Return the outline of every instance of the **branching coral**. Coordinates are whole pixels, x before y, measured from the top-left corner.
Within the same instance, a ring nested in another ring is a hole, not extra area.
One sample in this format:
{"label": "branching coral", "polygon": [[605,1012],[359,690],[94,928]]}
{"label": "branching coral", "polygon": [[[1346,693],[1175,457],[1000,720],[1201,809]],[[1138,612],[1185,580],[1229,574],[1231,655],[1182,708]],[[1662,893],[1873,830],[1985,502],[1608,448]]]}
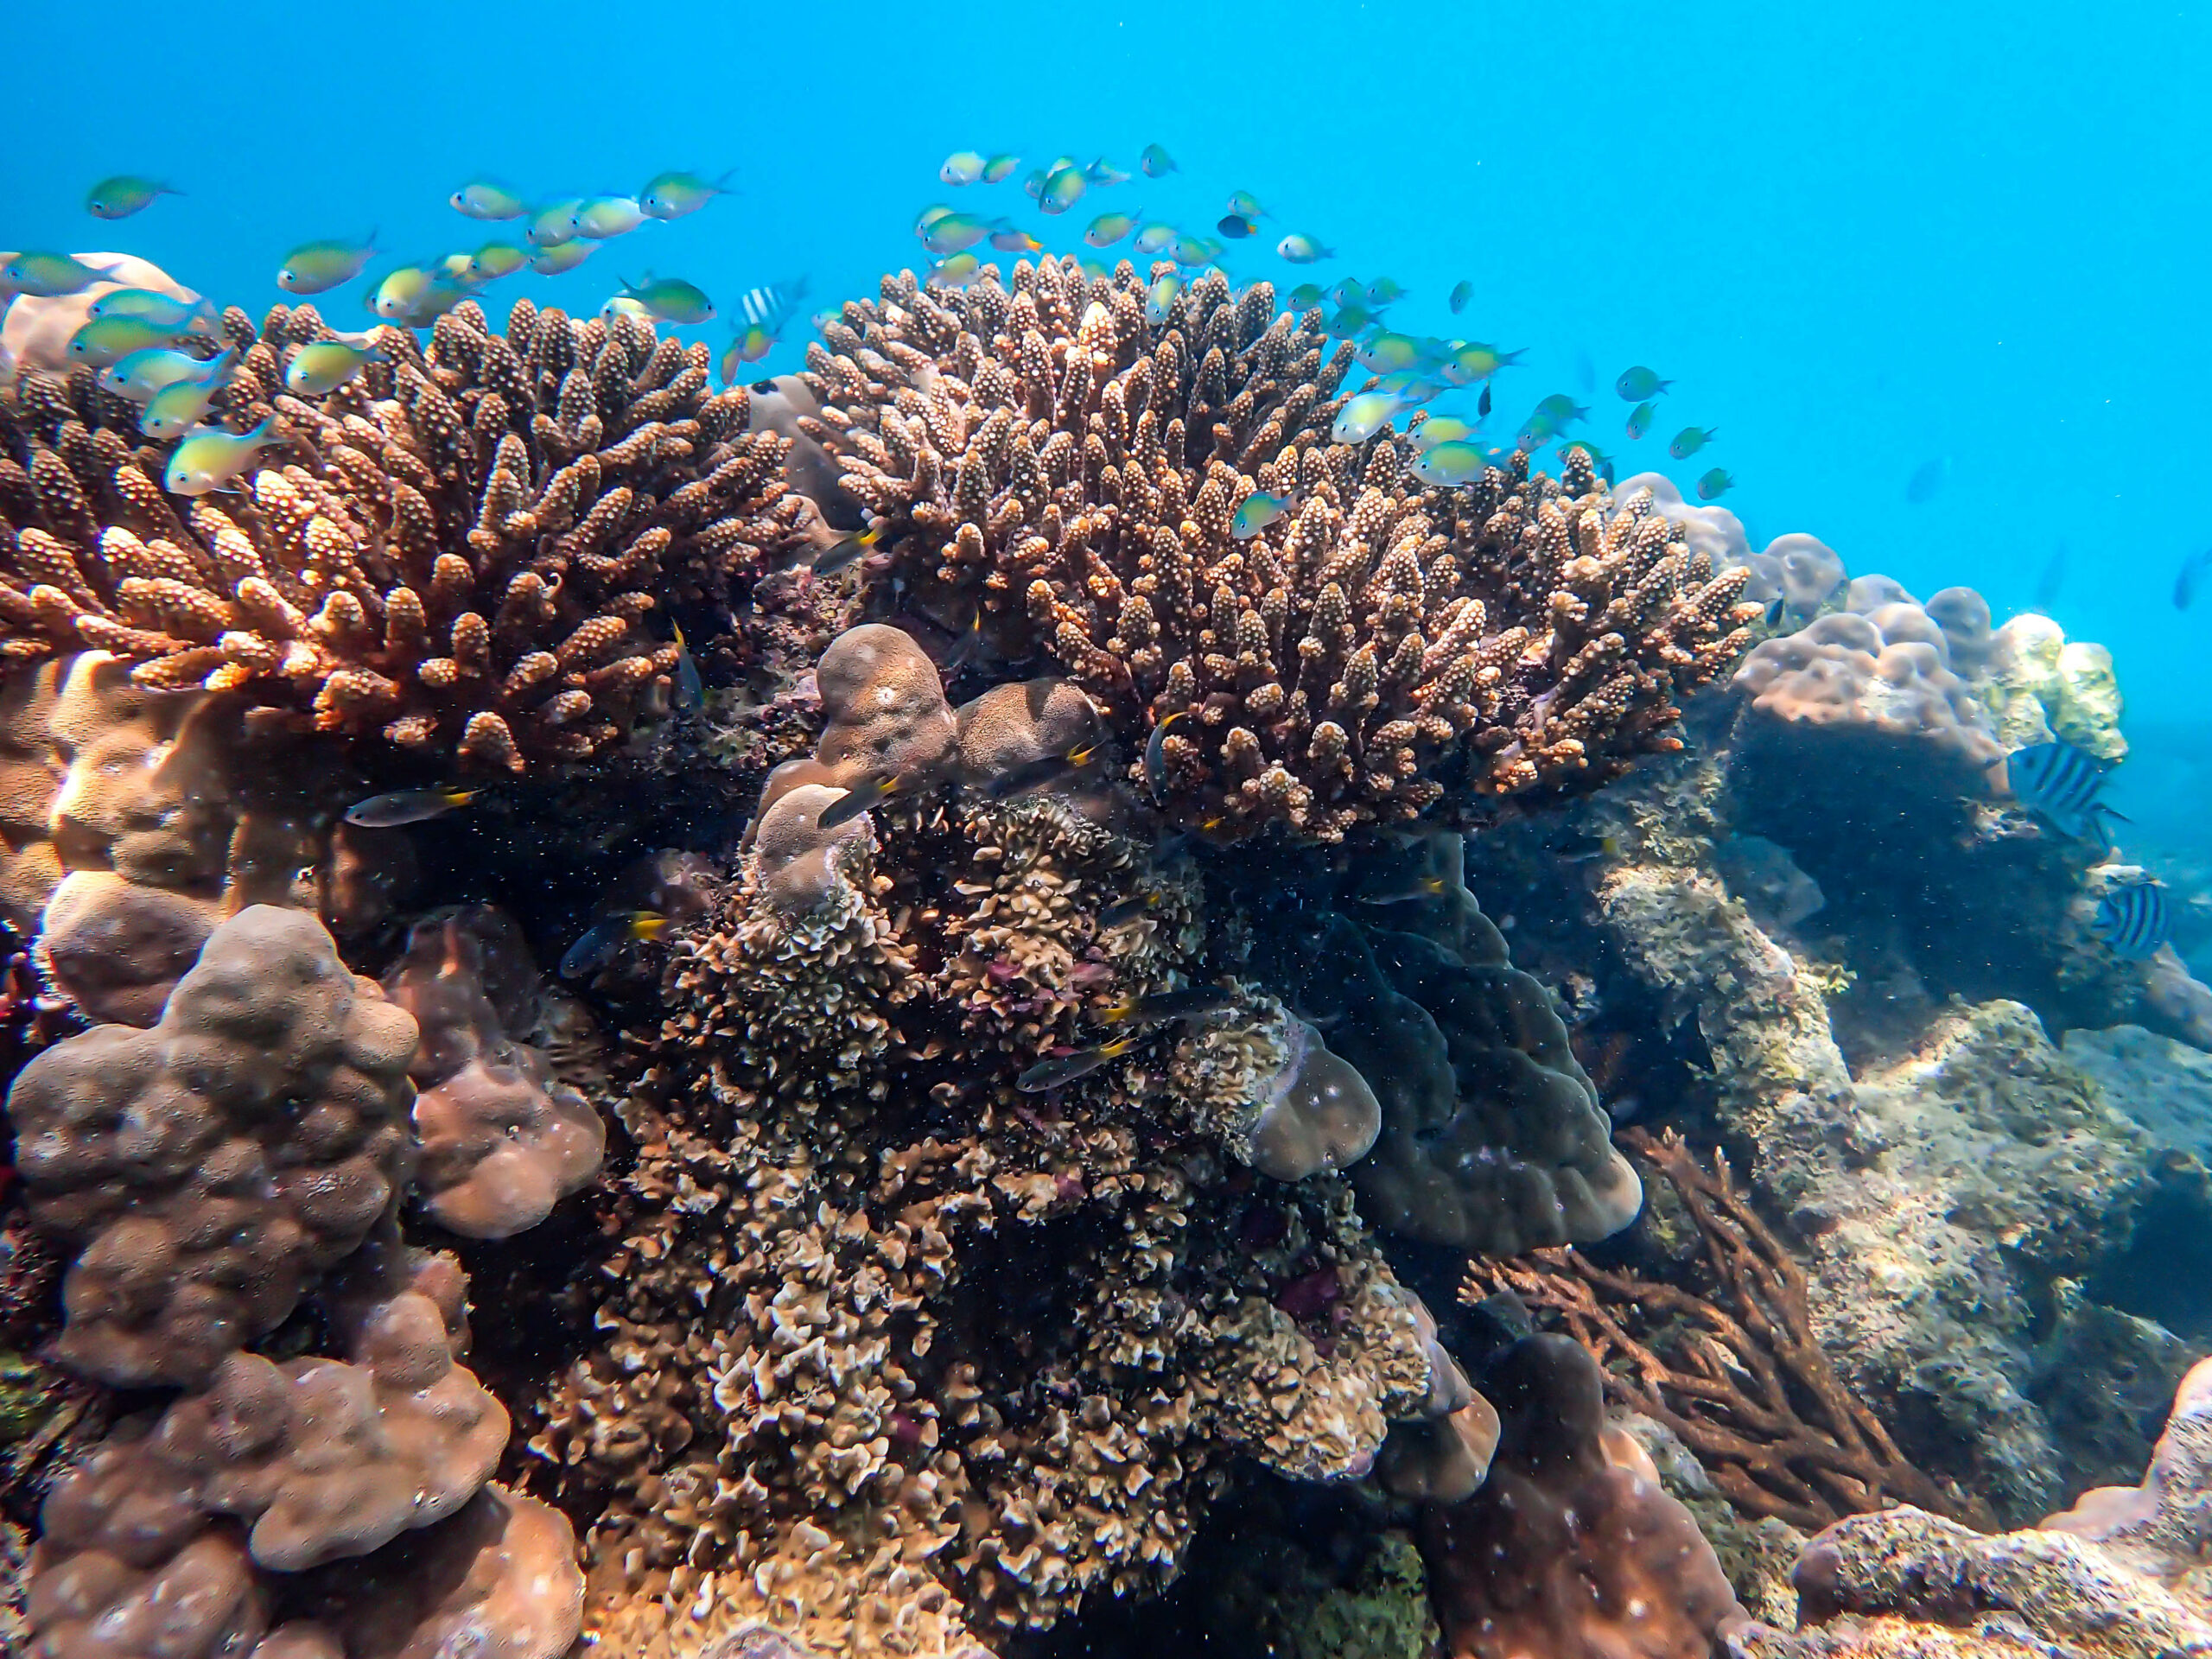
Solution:
{"label": "branching coral", "polygon": [[[1442,800],[1603,780],[1638,753],[1668,747],[1675,699],[1718,674],[1744,645],[1743,574],[1718,575],[1645,505],[1611,506],[1584,464],[1561,482],[1499,472],[1465,490],[1429,491],[1411,480],[1388,438],[1359,447],[1327,441],[1351,347],[1327,351],[1318,314],[1278,315],[1266,283],[1234,296],[1218,275],[1194,282],[1158,324],[1147,321],[1144,282],[1129,265],[1092,280],[1071,259],[1017,264],[1010,294],[992,273],[956,298],[920,289],[910,272],[885,281],[880,302],[849,302],[801,377],[822,412],[798,423],[836,451],[846,492],[897,525],[890,561],[922,604],[1013,658],[1048,652],[1136,747],[1152,724],[1185,715],[1164,741],[1165,798],[1178,817],[1235,835],[1279,821],[1325,841],[1364,821],[1407,819]],[[1237,505],[1256,489],[1300,497],[1303,505],[1249,539],[1231,533]]]}
{"label": "branching coral", "polygon": [[472,302],[440,319],[426,349],[402,329],[379,331],[383,363],[313,403],[282,391],[281,352],[329,334],[312,308],[273,309],[257,331],[234,311],[226,326],[245,354],[231,397],[240,408],[273,407],[280,444],[235,505],[181,499],[162,487],[159,452],[133,446],[132,409],[96,388],[88,373],[23,375],[0,416],[0,652],[13,662],[92,646],[131,662],[141,686],[234,690],[327,731],[375,734],[429,760],[507,772],[600,753],[671,683],[679,648],[646,623],[652,612],[687,598],[726,601],[728,583],[789,534],[803,508],[777,479],[786,442],[748,429],[745,392],[709,393],[707,348],[684,346],[627,319],[581,323],[521,302],[498,334]]}
{"label": "branching coral", "polygon": [[1961,1506],[1902,1455],[1882,1423],[1844,1386],[1812,1332],[1806,1274],[1734,1186],[1724,1161],[1707,1169],[1672,1131],[1660,1140],[1630,1130],[1625,1139],[1665,1179],[1694,1226],[1707,1294],[1596,1265],[1578,1251],[1539,1252],[1529,1262],[1475,1261],[1461,1295],[1471,1303],[1504,1288],[1537,1312],[1554,1315],[1601,1363],[1608,1397],[1666,1424],[1697,1454],[1717,1486],[1740,1511],[1810,1528],[1891,1501],[1913,1502],[1946,1513]]}

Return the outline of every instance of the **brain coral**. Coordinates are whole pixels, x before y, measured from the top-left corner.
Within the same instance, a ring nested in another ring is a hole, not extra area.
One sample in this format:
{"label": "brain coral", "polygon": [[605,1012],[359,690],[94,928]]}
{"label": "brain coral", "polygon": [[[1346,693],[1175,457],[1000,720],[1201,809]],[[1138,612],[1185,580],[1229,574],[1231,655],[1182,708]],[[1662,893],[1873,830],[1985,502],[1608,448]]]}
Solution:
{"label": "brain coral", "polygon": [[[1433,492],[1413,480],[1387,436],[1359,447],[1328,442],[1351,347],[1329,356],[1317,313],[1280,315],[1266,283],[1234,296],[1218,274],[1194,281],[1158,325],[1147,321],[1144,280],[1128,265],[1094,280],[1070,259],[1017,264],[1009,293],[993,271],[957,296],[921,289],[910,272],[884,280],[880,302],[849,302],[801,376],[821,410],[798,425],[838,455],[844,491],[893,524],[889,574],[918,606],[1008,659],[1051,655],[1135,749],[1154,723],[1185,714],[1165,743],[1165,803],[1185,822],[1215,819],[1230,835],[1279,822],[1325,841],[1364,821],[1407,819],[1442,800],[1603,779],[1640,752],[1669,747],[1675,699],[1718,674],[1747,642],[1738,603],[1745,580],[1686,550],[1648,504],[1614,513],[1583,461],[1561,482],[1499,472],[1465,489]],[[1231,536],[1235,509],[1255,489],[1297,495],[1303,505],[1249,540]]]}
{"label": "brain coral", "polygon": [[727,586],[790,533],[804,507],[779,481],[785,441],[750,431],[745,391],[709,392],[706,347],[686,347],[629,320],[581,322],[523,301],[496,333],[473,302],[439,319],[427,348],[404,329],[378,331],[385,361],[312,402],[283,391],[281,353],[331,334],[311,308],[273,309],[258,329],[233,310],[224,326],[244,357],[230,395],[232,415],[249,422],[273,410],[278,444],[233,505],[168,493],[159,448],[137,444],[134,407],[97,388],[89,372],[25,372],[0,409],[0,652],[15,662],[92,645],[131,662],[142,686],[232,690],[321,729],[376,735],[430,760],[505,772],[601,753],[671,681],[679,648],[647,619],[673,601],[727,599]]}

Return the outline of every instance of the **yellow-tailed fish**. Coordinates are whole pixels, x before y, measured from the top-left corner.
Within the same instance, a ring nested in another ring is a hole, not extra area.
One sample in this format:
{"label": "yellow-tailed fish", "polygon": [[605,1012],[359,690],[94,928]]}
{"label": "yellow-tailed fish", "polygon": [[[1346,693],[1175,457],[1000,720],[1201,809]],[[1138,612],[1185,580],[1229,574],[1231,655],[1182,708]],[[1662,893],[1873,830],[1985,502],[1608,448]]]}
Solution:
{"label": "yellow-tailed fish", "polygon": [[326,292],[356,277],[376,254],[374,231],[357,242],[333,239],[303,243],[288,252],[276,278],[278,286],[290,293],[305,296]]}
{"label": "yellow-tailed fish", "polygon": [[479,282],[496,280],[516,273],[531,263],[531,256],[528,251],[511,244],[493,242],[485,245],[469,257],[466,269],[469,277]]}
{"label": "yellow-tailed fish", "polygon": [[214,428],[200,428],[187,434],[171,454],[164,474],[164,485],[173,493],[193,498],[230,488],[240,476],[251,469],[261,449],[282,445],[284,440],[271,434],[272,416],[251,431],[241,435]]}
{"label": "yellow-tailed fish", "polygon": [[1155,143],[1146,145],[1141,155],[1141,166],[1146,176],[1157,179],[1179,170],[1177,165],[1164,147]]}
{"label": "yellow-tailed fish", "polygon": [[1278,495],[1262,491],[1255,491],[1243,499],[1232,517],[1230,530],[1233,539],[1242,541],[1252,539],[1295,507],[1295,495]]}
{"label": "yellow-tailed fish", "polygon": [[543,249],[530,261],[531,270],[541,275],[558,275],[576,268],[588,257],[594,245],[575,239]]}
{"label": "yellow-tailed fish", "polygon": [[949,156],[940,166],[938,175],[942,182],[957,187],[963,187],[975,183],[982,177],[988,164],[985,157],[975,151],[961,151]]}
{"label": "yellow-tailed fish", "polygon": [[1133,247],[1137,253],[1148,255],[1166,252],[1172,250],[1177,239],[1177,232],[1173,226],[1158,222],[1141,227],[1137,233]]}
{"label": "yellow-tailed fish", "polygon": [[879,523],[848,535],[819,552],[812,562],[811,570],[817,576],[832,575],[852,565],[877,546],[885,537],[888,527]]}
{"label": "yellow-tailed fish", "polygon": [[644,283],[626,283],[622,296],[638,301],[659,320],[680,325],[696,325],[711,320],[716,313],[708,296],[696,285],[678,278],[655,278],[649,270]]}
{"label": "yellow-tailed fish", "polygon": [[1095,920],[1097,931],[1102,933],[1127,925],[1140,918],[1158,905],[1161,895],[1157,889],[1145,888],[1109,904],[1099,912]]}
{"label": "yellow-tailed fish", "polygon": [[168,346],[188,330],[154,324],[137,317],[124,315],[88,320],[70,336],[67,349],[71,360],[105,368],[137,351]]}
{"label": "yellow-tailed fish", "polygon": [[1732,476],[1721,467],[1715,467],[1700,476],[1696,484],[1696,493],[1700,499],[1709,502],[1718,499],[1733,486]]}
{"label": "yellow-tailed fish", "polygon": [[1156,326],[1166,322],[1184,285],[1180,278],[1170,273],[1163,273],[1150,284],[1147,291],[1146,315],[1147,321]]}
{"label": "yellow-tailed fish", "polygon": [[991,247],[1001,251],[1031,253],[1041,251],[1044,245],[1032,234],[1014,227],[992,231],[988,238]]}
{"label": "yellow-tailed fish", "polygon": [[1686,459],[1697,453],[1717,437],[1718,429],[1702,429],[1686,427],[1677,433],[1669,444],[1669,452],[1673,458],[1679,460]]}
{"label": "yellow-tailed fish", "polygon": [[1483,477],[1488,464],[1483,449],[1475,444],[1464,442],[1446,442],[1433,446],[1422,453],[1413,467],[1414,475],[1427,485],[1451,486],[1478,481]]}
{"label": "yellow-tailed fish", "polygon": [[1156,804],[1164,799],[1168,783],[1165,743],[1169,728],[1190,717],[1188,710],[1178,710],[1156,721],[1147,739],[1144,760],[1144,767],[1148,788]]}
{"label": "yellow-tailed fish", "polygon": [[632,198],[604,196],[588,199],[576,210],[571,219],[577,235],[589,240],[604,240],[626,233],[644,223],[647,218],[639,203]]}
{"label": "yellow-tailed fish", "polygon": [[1128,1052],[1139,1039],[1134,1033],[1106,1044],[1078,1050],[1039,1062],[1022,1071],[1016,1079],[1016,1088],[1023,1092],[1040,1092],[1073,1082]]}
{"label": "yellow-tailed fish", "polygon": [[20,294],[42,298],[76,294],[98,283],[113,282],[111,268],[88,264],[69,255],[52,252],[31,251],[16,253],[0,267],[0,289],[7,295]]}
{"label": "yellow-tailed fish", "polygon": [[821,811],[817,819],[817,830],[826,830],[837,827],[911,790],[911,784],[903,774],[880,771],[868,777]]}
{"label": "yellow-tailed fish", "polygon": [[227,377],[198,380],[179,380],[162,388],[147,403],[138,419],[143,435],[160,442],[179,438],[207,421],[216,400],[223,394]]}
{"label": "yellow-tailed fish", "polygon": [[283,370],[286,387],[300,396],[313,397],[327,394],[356,376],[367,364],[386,360],[374,346],[357,346],[338,340],[313,341],[299,347]]}
{"label": "yellow-tailed fish", "polygon": [[1411,440],[1417,448],[1425,449],[1443,442],[1469,441],[1476,435],[1476,427],[1459,418],[1446,416],[1432,416],[1410,432]]}
{"label": "yellow-tailed fish", "polygon": [[88,309],[88,318],[95,320],[115,315],[133,316],[156,326],[168,327],[181,333],[203,324],[212,332],[219,321],[214,306],[203,297],[187,301],[152,289],[131,288],[114,290],[96,300]]}
{"label": "yellow-tailed fish", "polygon": [[660,912],[639,909],[601,918],[577,938],[563,957],[556,969],[560,976],[572,978],[596,971],[610,963],[626,944],[658,939],[669,926],[669,918]]}
{"label": "yellow-tailed fish", "polygon": [[986,162],[982,174],[982,181],[988,184],[996,184],[1009,177],[1020,164],[1020,156],[1009,154],[1000,154],[990,157]]}
{"label": "yellow-tailed fish", "polygon": [[726,347],[719,365],[726,387],[751,378],[742,372],[744,368],[764,359],[775,344],[775,336],[763,326],[754,324],[735,332],[729,346]]}
{"label": "yellow-tailed fish", "polygon": [[931,268],[927,276],[929,286],[957,289],[964,288],[978,279],[982,272],[982,262],[973,251],[964,251],[945,257]]}
{"label": "yellow-tailed fish", "polygon": [[732,193],[728,182],[734,170],[710,182],[695,172],[672,171],[658,174],[647,182],[637,198],[639,206],[648,216],[666,221],[697,212],[717,196]]}
{"label": "yellow-tailed fish", "polygon": [[467,182],[452,194],[448,205],[467,216],[481,220],[499,221],[519,218],[530,210],[522,196],[496,181],[480,178]]}
{"label": "yellow-tailed fish", "polygon": [[1216,226],[1221,234],[1232,239],[1244,239],[1254,234],[1257,227],[1255,221],[1246,216],[1230,214],[1221,217]]}
{"label": "yellow-tailed fish", "polygon": [[86,204],[88,212],[102,219],[115,220],[131,216],[146,207],[159,195],[184,194],[171,186],[135,175],[118,175],[100,181],[88,193]]}
{"label": "yellow-tailed fish", "polygon": [[1673,382],[1659,378],[1655,371],[1644,365],[1635,365],[1625,371],[1616,380],[1616,391],[1622,400],[1635,403],[1655,397],[1669,389]]}
{"label": "yellow-tailed fish", "polygon": [[1061,753],[1046,755],[1012,767],[990,778],[982,792],[989,798],[1000,801],[1048,786],[1089,769],[1101,759],[1098,744],[1087,741],[1076,746]]}
{"label": "yellow-tailed fish", "polygon": [[1246,192],[1238,191],[1230,193],[1224,206],[1229,214],[1250,220],[1268,216],[1266,211],[1253,195]]}
{"label": "yellow-tailed fish", "polygon": [[353,804],[345,814],[346,822],[361,827],[378,828],[397,827],[435,818],[472,802],[481,791],[478,790],[445,786],[392,791],[369,797]]}
{"label": "yellow-tailed fish", "polygon": [[548,204],[531,213],[524,234],[527,241],[538,248],[549,248],[575,240],[575,215],[584,206],[583,198],[572,198]]}
{"label": "yellow-tailed fish", "polygon": [[1215,987],[1196,987],[1182,990],[1154,993],[1144,997],[1128,997],[1101,1012],[1100,1020],[1109,1024],[1142,1023],[1192,1017],[1238,1007],[1239,1000],[1235,993]]}
{"label": "yellow-tailed fish", "polygon": [[1040,209],[1046,213],[1055,215],[1065,213],[1081,199],[1085,191],[1087,181],[1082,170],[1071,164],[1062,166],[1047,175],[1039,198]]}
{"label": "yellow-tailed fish", "polygon": [[1350,398],[1338,413],[1332,428],[1332,441],[1342,443],[1360,443],[1367,441],[1389,423],[1402,407],[1400,400],[1390,394],[1377,392],[1364,392]]}
{"label": "yellow-tailed fish", "polygon": [[679,709],[696,708],[702,702],[704,690],[702,678],[680,625],[671,618],[671,629],[678,653],[674,677],[675,705]]}
{"label": "yellow-tailed fish", "polygon": [[1656,412],[1656,404],[1647,401],[1638,404],[1630,413],[1625,423],[1626,435],[1631,440],[1640,440],[1649,429]]}
{"label": "yellow-tailed fish", "polygon": [[167,386],[183,381],[226,380],[235,360],[235,347],[212,359],[204,359],[180,351],[157,346],[131,353],[99,372],[97,382],[102,389],[144,405]]}
{"label": "yellow-tailed fish", "polygon": [[1474,286],[1471,281],[1463,280],[1453,286],[1449,296],[1447,308],[1455,315],[1462,312],[1468,301],[1471,296]]}
{"label": "yellow-tailed fish", "polygon": [[1134,213],[1109,212],[1097,216],[1086,229],[1084,240],[1091,246],[1103,249],[1120,241],[1135,229],[1140,214]]}
{"label": "yellow-tailed fish", "polygon": [[1278,255],[1290,263],[1304,264],[1335,257],[1335,251],[1325,245],[1315,238],[1303,233],[1293,232],[1283,237],[1275,246]]}

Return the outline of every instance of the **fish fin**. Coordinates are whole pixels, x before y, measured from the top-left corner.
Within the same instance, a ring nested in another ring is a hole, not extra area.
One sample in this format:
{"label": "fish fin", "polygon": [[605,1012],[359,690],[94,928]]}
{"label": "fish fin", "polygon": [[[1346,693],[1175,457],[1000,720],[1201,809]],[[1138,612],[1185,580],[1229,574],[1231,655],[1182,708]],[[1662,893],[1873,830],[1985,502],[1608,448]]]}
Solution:
{"label": "fish fin", "polygon": [[449,789],[441,792],[448,805],[456,807],[467,804],[481,793],[481,788]]}

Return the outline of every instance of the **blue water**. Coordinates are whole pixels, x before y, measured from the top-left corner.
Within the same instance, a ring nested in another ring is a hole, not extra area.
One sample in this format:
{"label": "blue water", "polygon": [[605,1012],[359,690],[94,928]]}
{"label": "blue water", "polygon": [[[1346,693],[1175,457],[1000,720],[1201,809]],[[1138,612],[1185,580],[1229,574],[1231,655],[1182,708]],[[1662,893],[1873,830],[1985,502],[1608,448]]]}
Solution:
{"label": "blue water", "polygon": [[[2169,600],[2176,566],[2212,529],[2192,468],[2211,440],[2212,336],[2203,327],[2212,145],[2212,22],[2203,7],[1986,5],[1470,7],[1386,3],[1085,8],[440,6],[186,8],[33,2],[16,14],[11,143],[0,154],[7,245],[127,250],[258,315],[281,255],[298,240],[379,229],[385,270],[517,232],[466,220],[445,204],[463,179],[486,171],[536,196],[633,190],[661,168],[734,168],[742,194],[604,246],[575,274],[511,278],[505,291],[588,310],[647,268],[697,281],[730,312],[747,287],[806,272],[811,310],[923,257],[909,227],[930,201],[1007,212],[1065,251],[1103,207],[1135,208],[1205,231],[1232,188],[1252,191],[1277,217],[1224,257],[1236,279],[1392,276],[1411,290],[1392,323],[1530,349],[1497,384],[1504,417],[1565,390],[1596,410],[1589,433],[1627,472],[1660,466],[1684,483],[1721,464],[1755,542],[1800,528],[1921,592],[1967,582],[2005,615],[2025,606],[2062,542],[2069,572],[2053,609],[2072,635],[2108,643],[2152,757],[2206,758],[2204,651],[2212,597],[2181,614]],[[1094,192],[1063,219],[1046,219],[1013,182],[949,191],[935,168],[955,149],[1135,160],[1146,142],[1166,143],[1184,172]],[[112,226],[83,213],[85,188],[116,169],[163,175],[189,193]],[[1676,379],[1649,436],[1628,443],[1611,379],[1633,361]],[[2121,796],[2155,817],[2183,773],[2143,766]],[[1272,253],[1284,228],[1309,232],[1342,256],[1300,270]],[[1665,439],[1689,423],[1719,427],[1720,441],[1689,465],[1666,461]],[[359,284],[319,302],[340,327],[365,325]],[[1948,462],[1934,499],[1910,505],[1905,484],[1928,461]],[[806,330],[801,322],[765,367],[795,366]],[[1462,276],[1476,293],[1459,319],[1443,302]]]}

